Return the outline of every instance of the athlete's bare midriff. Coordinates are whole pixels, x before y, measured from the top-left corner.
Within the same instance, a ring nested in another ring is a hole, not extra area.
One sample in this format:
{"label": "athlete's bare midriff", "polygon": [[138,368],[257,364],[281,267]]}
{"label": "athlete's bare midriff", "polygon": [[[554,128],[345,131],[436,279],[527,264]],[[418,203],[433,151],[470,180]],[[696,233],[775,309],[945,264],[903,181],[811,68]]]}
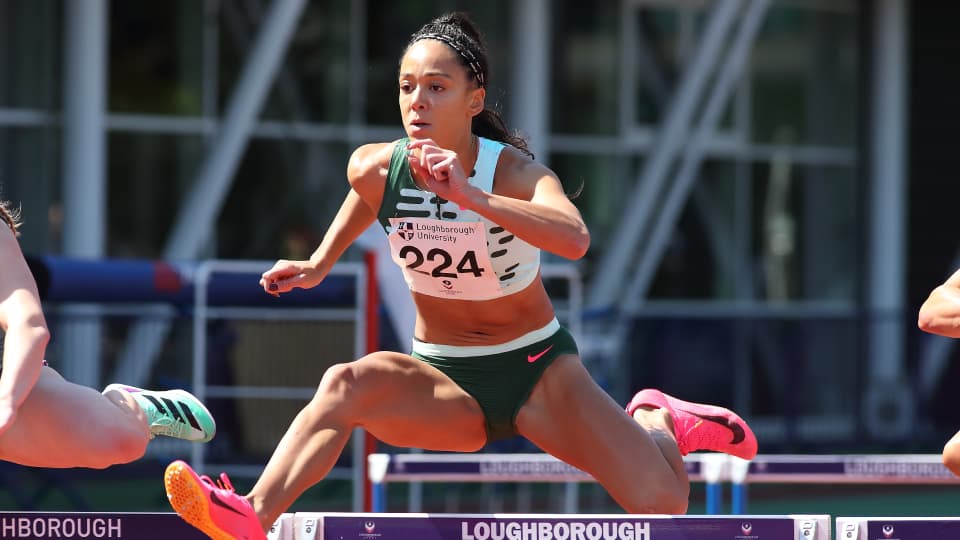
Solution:
{"label": "athlete's bare midriff", "polygon": [[422,294],[412,293],[418,314],[415,329],[415,337],[420,341],[437,344],[461,346],[494,345],[510,341],[547,325],[556,316],[551,303],[539,277],[522,291],[506,296],[486,301],[466,301],[445,299]]}

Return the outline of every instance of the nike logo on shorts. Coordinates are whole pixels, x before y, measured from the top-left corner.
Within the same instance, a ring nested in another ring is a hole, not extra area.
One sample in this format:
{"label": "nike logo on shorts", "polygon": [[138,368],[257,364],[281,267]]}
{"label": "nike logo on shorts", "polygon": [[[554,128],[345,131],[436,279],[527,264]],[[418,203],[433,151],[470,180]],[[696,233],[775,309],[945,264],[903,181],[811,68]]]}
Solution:
{"label": "nike logo on shorts", "polygon": [[544,355],[552,349],[553,345],[552,344],[541,352],[535,355],[528,355],[527,359],[528,363],[533,363],[540,359]]}

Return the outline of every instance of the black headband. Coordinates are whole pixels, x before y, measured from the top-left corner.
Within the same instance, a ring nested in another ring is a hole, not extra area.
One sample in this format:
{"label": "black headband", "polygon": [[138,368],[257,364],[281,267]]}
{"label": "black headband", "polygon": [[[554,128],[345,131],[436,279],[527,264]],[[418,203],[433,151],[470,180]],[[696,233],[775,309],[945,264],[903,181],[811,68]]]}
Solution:
{"label": "black headband", "polygon": [[480,68],[480,65],[476,57],[468,48],[462,47],[454,41],[454,39],[447,35],[435,33],[427,33],[417,36],[414,40],[414,42],[424,39],[432,39],[440,41],[446,44],[456,51],[468,64],[475,76],[480,87],[484,87],[484,78]]}

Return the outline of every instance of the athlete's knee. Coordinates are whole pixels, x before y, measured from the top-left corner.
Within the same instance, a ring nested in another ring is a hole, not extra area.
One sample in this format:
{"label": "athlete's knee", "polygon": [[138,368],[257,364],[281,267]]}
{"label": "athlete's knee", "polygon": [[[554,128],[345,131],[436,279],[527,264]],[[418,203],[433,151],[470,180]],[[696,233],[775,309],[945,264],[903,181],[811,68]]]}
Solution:
{"label": "athlete's knee", "polygon": [[322,378],[317,391],[317,397],[345,397],[354,393],[357,386],[357,374],[352,363],[336,364],[327,369]]}
{"label": "athlete's knee", "polygon": [[360,376],[355,362],[332,365],[324,374],[313,398],[307,406],[308,411],[326,416],[331,414],[340,415],[347,414],[354,415],[362,398],[362,394],[368,391],[360,381]]}
{"label": "athlete's knee", "polygon": [[104,469],[114,465],[129,463],[137,460],[144,456],[150,437],[137,429],[129,429],[125,426],[114,426],[112,430],[108,428],[102,431],[90,448],[85,449],[82,466],[97,469]]}
{"label": "athlete's knee", "polygon": [[689,493],[689,489],[679,482],[674,482],[660,485],[649,491],[639,505],[639,508],[630,510],[631,512],[647,514],[686,514],[688,507]]}
{"label": "athlete's knee", "polygon": [[689,498],[689,483],[679,480],[667,483],[661,487],[657,495],[658,499],[659,512],[670,514],[684,514],[687,510]]}

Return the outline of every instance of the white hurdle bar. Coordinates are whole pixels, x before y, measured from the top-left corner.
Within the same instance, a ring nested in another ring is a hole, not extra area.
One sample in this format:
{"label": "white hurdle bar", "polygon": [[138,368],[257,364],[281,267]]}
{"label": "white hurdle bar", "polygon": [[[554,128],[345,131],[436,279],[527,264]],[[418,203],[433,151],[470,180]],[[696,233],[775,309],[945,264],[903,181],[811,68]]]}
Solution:
{"label": "white hurdle bar", "polygon": [[[547,454],[539,453],[499,454],[430,454],[381,454],[368,455],[368,469],[372,490],[372,511],[377,512],[386,512],[386,484],[392,482],[409,482],[413,481],[439,483],[443,482],[510,483],[536,482],[540,483],[595,482],[593,477],[574,467]],[[708,486],[717,489],[727,467],[726,456],[718,454],[699,454],[687,456],[685,460],[687,473],[692,481],[707,480]],[[712,509],[708,507],[707,514],[717,514],[720,508]],[[566,511],[570,513],[574,512],[568,500]],[[720,498],[718,492],[713,500]]]}
{"label": "white hurdle bar", "polygon": [[[731,483],[731,514],[745,514],[747,507],[747,483],[866,484],[940,484],[960,482],[942,463],[939,454],[816,455],[759,455],[749,461],[721,454],[704,453],[685,456],[686,468],[691,481],[701,481],[706,483],[706,514],[715,515],[721,513],[723,483]],[[376,512],[386,512],[386,484],[392,482],[553,482],[595,482],[591,476],[547,454],[428,454],[370,454],[368,462],[369,479],[372,486],[372,509]],[[569,503],[566,510],[571,512]]]}

